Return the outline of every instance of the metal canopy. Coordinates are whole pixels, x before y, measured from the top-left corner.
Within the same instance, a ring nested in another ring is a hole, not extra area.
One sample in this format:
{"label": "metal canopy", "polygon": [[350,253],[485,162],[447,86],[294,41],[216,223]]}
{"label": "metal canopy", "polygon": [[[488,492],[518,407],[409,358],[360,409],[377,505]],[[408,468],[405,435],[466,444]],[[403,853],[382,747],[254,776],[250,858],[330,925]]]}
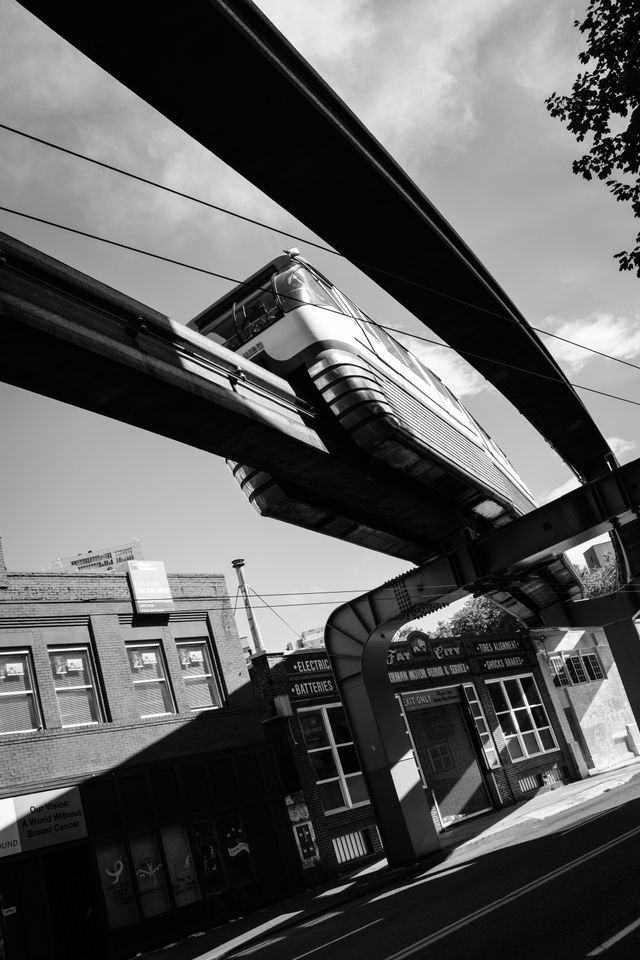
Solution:
{"label": "metal canopy", "polygon": [[452,347],[488,358],[468,357],[469,362],[502,392],[584,480],[605,473],[613,454],[568,380],[506,294],[443,217],[353,113],[249,0],[190,0],[161,4],[123,0],[53,3],[42,0],[21,0],[23,5],[98,64],[278,202],[358,266]]}

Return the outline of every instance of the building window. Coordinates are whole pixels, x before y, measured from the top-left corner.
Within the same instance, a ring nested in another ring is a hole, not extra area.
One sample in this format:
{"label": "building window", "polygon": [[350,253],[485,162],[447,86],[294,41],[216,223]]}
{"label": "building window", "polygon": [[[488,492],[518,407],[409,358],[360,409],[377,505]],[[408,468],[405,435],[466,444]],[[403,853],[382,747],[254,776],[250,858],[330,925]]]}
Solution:
{"label": "building window", "polygon": [[219,707],[223,704],[213,666],[213,662],[207,641],[203,639],[177,643],[180,662],[188,700],[191,710],[195,712]]}
{"label": "building window", "polygon": [[127,644],[127,651],[132,678],[141,718],[156,717],[175,713],[175,707],[168,681],[166,667],[160,643],[149,643],[147,644]]}
{"label": "building window", "polygon": [[104,716],[98,692],[90,649],[86,647],[49,649],[50,663],[62,727],[67,727],[104,722]]}
{"label": "building window", "polygon": [[441,772],[454,767],[454,763],[449,746],[447,742],[440,743],[431,747],[427,751],[433,772]]}
{"label": "building window", "polygon": [[477,693],[473,684],[464,684],[463,691],[470,711],[472,715],[474,724],[482,745],[483,752],[488,768],[492,769],[500,766],[500,762],[495,745],[491,736],[482,706],[478,698]]}
{"label": "building window", "polygon": [[21,651],[0,652],[0,734],[8,734],[38,730],[41,724],[34,682],[34,676],[29,651]]}
{"label": "building window", "polygon": [[545,709],[542,703],[538,688],[532,675],[504,680],[488,681],[487,685],[512,762],[558,749],[556,741]]}
{"label": "building window", "polygon": [[554,684],[559,687],[582,684],[604,679],[604,672],[598,654],[594,652],[575,651],[570,653],[561,653],[550,656],[549,660],[553,673]]}
{"label": "building window", "polygon": [[315,771],[317,787],[324,809],[328,813],[357,806],[370,802],[346,717],[342,706],[336,705],[299,710],[298,716],[309,755]]}

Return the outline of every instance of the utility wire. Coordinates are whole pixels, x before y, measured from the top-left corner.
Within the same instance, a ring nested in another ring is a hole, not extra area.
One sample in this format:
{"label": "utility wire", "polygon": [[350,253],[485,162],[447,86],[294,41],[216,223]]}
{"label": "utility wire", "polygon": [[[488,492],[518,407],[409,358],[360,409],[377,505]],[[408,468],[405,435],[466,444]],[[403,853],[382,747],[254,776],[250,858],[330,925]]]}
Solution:
{"label": "utility wire", "polygon": [[[305,244],[327,253],[346,259],[342,254],[332,248],[238,213],[227,208],[152,180],[34,135],[0,122],[1,129],[118,174],[248,223],[274,233]],[[484,308],[437,289],[370,265],[355,259],[353,263],[360,267],[368,267],[407,284],[418,287],[453,302],[487,314],[498,319],[521,325],[516,318]],[[531,329],[539,333],[613,361],[640,370],[640,365],[611,355],[547,330],[531,325]]]}
{"label": "utility wire", "polygon": [[325,252],[336,255],[341,255],[331,248],[308,239],[277,228],[192,195],[134,173],[36,136],[0,122],[0,128],[17,135],[102,168],[203,206],[288,238],[295,240]]}
{"label": "utility wire", "polygon": [[[71,227],[0,205],[1,211],[62,230],[66,232],[92,239],[109,245],[191,270],[236,284],[243,282],[229,276],[139,248]],[[396,331],[403,334],[455,352],[462,356],[467,356],[493,363],[501,367],[556,383],[564,384],[563,379],[534,371],[465,350],[458,349],[447,344],[404,331]],[[640,402],[566,380],[567,383],[575,388],[640,407]],[[328,312],[343,316],[338,309],[323,307]],[[384,326],[368,318],[369,323],[384,328]],[[297,298],[287,295],[287,299],[296,301]]]}
{"label": "utility wire", "polygon": [[[302,639],[300,633],[293,628],[275,609],[275,607],[271,605],[251,587],[249,587],[252,593],[259,599],[266,608],[271,610],[295,635],[297,639]],[[287,606],[307,606],[307,604],[279,604],[280,607]],[[331,601],[323,601],[324,605],[333,602]],[[310,605],[318,605],[318,602],[314,602]]]}

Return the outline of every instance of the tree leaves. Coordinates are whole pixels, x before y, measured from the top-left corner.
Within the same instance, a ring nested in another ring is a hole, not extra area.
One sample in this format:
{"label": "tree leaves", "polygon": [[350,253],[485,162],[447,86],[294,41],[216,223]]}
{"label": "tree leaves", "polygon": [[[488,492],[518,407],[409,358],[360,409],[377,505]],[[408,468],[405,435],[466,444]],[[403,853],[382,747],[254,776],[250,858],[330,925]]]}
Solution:
{"label": "tree leaves", "polygon": [[[551,116],[560,119],[579,142],[591,138],[591,149],[572,164],[573,172],[588,181],[595,179],[604,180],[618,202],[630,202],[635,217],[640,216],[640,0],[589,0],[584,20],[573,23],[586,37],[586,48],[578,56],[579,62],[589,69],[578,73],[569,96],[554,92],[545,102]],[[640,234],[633,249],[615,254],[620,270],[634,270],[640,278]],[[622,122],[628,118],[626,128]]]}

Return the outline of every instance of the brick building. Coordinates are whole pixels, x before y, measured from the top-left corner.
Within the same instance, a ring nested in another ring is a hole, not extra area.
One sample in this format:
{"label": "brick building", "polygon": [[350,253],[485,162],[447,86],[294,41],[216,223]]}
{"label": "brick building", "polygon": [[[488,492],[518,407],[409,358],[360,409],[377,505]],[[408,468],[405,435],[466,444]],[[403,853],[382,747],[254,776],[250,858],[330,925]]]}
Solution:
{"label": "brick building", "polygon": [[302,876],[273,749],[266,741],[222,575],[173,575],[168,578],[173,599],[166,613],[137,613],[127,573],[9,573],[0,558],[0,895],[7,957],[42,958],[128,957],[299,890]]}

